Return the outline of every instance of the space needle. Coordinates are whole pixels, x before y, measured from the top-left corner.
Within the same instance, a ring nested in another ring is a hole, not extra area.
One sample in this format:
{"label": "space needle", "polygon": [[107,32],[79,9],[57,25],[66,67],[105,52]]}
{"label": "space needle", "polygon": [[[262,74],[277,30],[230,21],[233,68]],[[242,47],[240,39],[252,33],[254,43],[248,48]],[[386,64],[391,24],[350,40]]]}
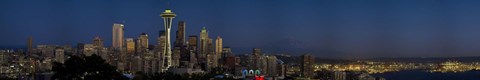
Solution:
{"label": "space needle", "polygon": [[165,46],[163,50],[163,54],[165,54],[164,58],[168,59],[167,60],[166,63],[167,65],[165,69],[167,69],[171,67],[172,65],[172,58],[170,37],[171,26],[173,18],[177,15],[176,14],[172,12],[171,11],[170,9],[166,9],[165,12],[159,15],[164,19],[165,33],[166,38],[165,42]]}

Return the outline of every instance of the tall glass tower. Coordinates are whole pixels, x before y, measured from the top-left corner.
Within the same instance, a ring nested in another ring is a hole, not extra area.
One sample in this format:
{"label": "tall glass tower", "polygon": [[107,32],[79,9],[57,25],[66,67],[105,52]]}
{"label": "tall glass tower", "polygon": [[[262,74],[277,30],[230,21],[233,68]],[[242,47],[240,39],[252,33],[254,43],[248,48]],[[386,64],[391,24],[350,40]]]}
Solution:
{"label": "tall glass tower", "polygon": [[163,62],[166,64],[168,65],[164,68],[167,69],[172,66],[172,54],[171,50],[170,35],[172,21],[173,19],[176,15],[175,13],[171,12],[171,10],[170,9],[166,9],[165,12],[159,15],[164,19],[165,33],[166,38],[165,43],[167,44],[164,44],[165,46],[163,50],[163,54],[165,54],[164,58],[167,60]]}
{"label": "tall glass tower", "polygon": [[116,49],[120,49],[123,48],[123,44],[124,32],[124,26],[123,24],[115,23],[113,24],[113,28],[112,32],[113,36],[111,37],[113,37],[112,42],[112,47]]}

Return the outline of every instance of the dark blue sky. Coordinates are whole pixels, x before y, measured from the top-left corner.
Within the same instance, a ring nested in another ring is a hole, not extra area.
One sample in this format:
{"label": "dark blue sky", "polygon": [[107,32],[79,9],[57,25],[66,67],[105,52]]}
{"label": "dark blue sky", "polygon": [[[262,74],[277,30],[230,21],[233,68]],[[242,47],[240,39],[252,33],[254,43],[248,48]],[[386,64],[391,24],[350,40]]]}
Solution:
{"label": "dark blue sky", "polygon": [[163,29],[163,22],[159,15],[163,10],[169,8],[178,15],[174,20],[173,33],[177,28],[177,21],[182,20],[187,21],[187,35],[199,34],[201,27],[206,27],[211,37],[222,36],[225,46],[230,46],[236,54],[251,52],[251,48],[259,47],[269,54],[285,53],[295,55],[303,53],[310,53],[320,57],[340,57],[344,58],[355,57],[379,57],[390,56],[413,57],[437,57],[460,56],[480,56],[480,1],[476,0],[187,0],[55,0],[0,0],[0,7],[0,47],[25,47],[27,38],[31,35],[34,39],[34,44],[45,44],[74,45],[78,43],[91,43],[94,36],[99,36],[104,39],[106,45],[111,46],[112,23],[125,21],[125,36],[136,38],[143,32],[148,33],[152,44],[156,42],[154,37],[158,36],[158,31]]}

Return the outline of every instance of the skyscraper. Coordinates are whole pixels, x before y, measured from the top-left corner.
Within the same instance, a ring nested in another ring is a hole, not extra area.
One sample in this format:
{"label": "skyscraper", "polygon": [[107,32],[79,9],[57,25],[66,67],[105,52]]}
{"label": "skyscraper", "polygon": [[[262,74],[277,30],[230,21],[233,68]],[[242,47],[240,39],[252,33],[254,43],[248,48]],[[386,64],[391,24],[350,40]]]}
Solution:
{"label": "skyscraper", "polygon": [[165,31],[159,31],[158,43],[156,55],[155,53],[154,57],[158,60],[160,60],[157,62],[158,66],[154,67],[158,69],[156,70],[160,70],[157,72],[162,72],[166,70],[167,69],[166,65],[167,66],[169,65],[166,63],[170,61],[164,56],[166,56],[165,51],[166,47],[165,49],[166,45],[166,38]]}
{"label": "skyscraper", "polygon": [[200,33],[200,47],[199,52],[197,56],[198,56],[199,64],[201,64],[201,65],[204,70],[208,67],[206,67],[208,63],[207,62],[208,46],[209,37],[208,36],[208,32],[205,27],[203,27]]}
{"label": "skyscraper", "polygon": [[220,36],[217,36],[217,38],[215,42],[216,47],[215,45],[216,52],[215,50],[215,52],[218,57],[220,57],[222,54],[223,48],[222,50],[223,46],[222,39]]}
{"label": "skyscraper", "polygon": [[133,55],[134,52],[135,54],[135,42],[133,38],[126,38],[126,48],[127,52],[129,55]]}
{"label": "skyscraper", "polygon": [[181,47],[174,47],[174,49],[173,49],[171,57],[172,57],[172,65],[170,66],[175,67],[176,67],[180,66],[180,60],[182,52]]}
{"label": "skyscraper", "polygon": [[33,42],[33,38],[31,37],[29,37],[27,41],[27,45],[28,49],[27,48],[28,52],[27,50],[28,54],[29,55],[32,53],[33,47],[32,48],[33,44],[32,46]]}
{"label": "skyscraper", "polygon": [[186,25],[185,21],[179,21],[178,25],[178,29],[176,33],[178,34],[176,34],[175,47],[181,47],[185,45],[185,34],[186,30],[185,32]]}
{"label": "skyscraper", "polygon": [[183,21],[179,21],[178,26],[178,30],[175,32],[177,33],[175,43],[174,49],[172,53],[172,57],[173,61],[172,65],[176,66],[185,67],[189,64],[188,63],[190,53],[188,52],[187,51],[185,47],[185,27],[186,23]]}
{"label": "skyscraper", "polygon": [[225,58],[227,57],[231,57],[229,56],[235,57],[232,52],[230,47],[223,47],[222,50],[222,52],[219,58],[222,60],[219,60],[224,62],[218,62],[220,63],[225,64]]}
{"label": "skyscraper", "polygon": [[176,15],[175,13],[171,12],[171,10],[170,9],[166,9],[165,12],[163,12],[160,16],[164,19],[165,33],[166,37],[165,44],[166,42],[165,46],[166,45],[164,50],[163,52],[165,53],[165,57],[168,61],[167,62],[167,66],[166,68],[170,67],[172,63],[171,58],[171,50],[170,37],[170,33],[172,21],[173,19]]}
{"label": "skyscraper", "polygon": [[113,24],[112,37],[113,37],[112,40],[112,47],[116,49],[121,49],[123,46],[124,30],[124,26],[123,24],[115,23]]}
{"label": "skyscraper", "polygon": [[192,36],[189,36],[188,43],[188,50],[194,50],[196,53],[196,51],[198,47],[198,36],[194,35],[190,35]]}
{"label": "skyscraper", "polygon": [[233,68],[237,65],[236,62],[235,54],[234,56],[233,54],[230,47],[224,47],[222,51],[222,54],[220,58],[221,59],[219,63],[223,64],[221,65],[229,68]]}
{"label": "skyscraper", "polygon": [[301,71],[301,75],[305,77],[313,77],[313,64],[315,63],[314,58],[314,57],[309,54],[305,54],[301,56],[301,65],[300,69]]}
{"label": "skyscraper", "polygon": [[102,55],[100,54],[103,53],[103,48],[104,50],[103,44],[103,40],[99,37],[98,36],[94,38],[93,41],[92,45],[93,45],[95,53],[94,51],[94,53],[98,55]]}
{"label": "skyscraper", "polygon": [[188,40],[187,49],[190,54],[190,58],[189,61],[191,65],[188,67],[192,66],[191,67],[195,66],[198,62],[197,58],[198,60],[198,36],[194,35],[190,35],[192,36],[189,36]]}
{"label": "skyscraper", "polygon": [[276,56],[272,55],[270,56],[266,56],[267,63],[266,61],[267,65],[267,69],[263,71],[266,72],[267,76],[273,76],[271,77],[277,76],[277,60]]}
{"label": "skyscraper", "polygon": [[156,63],[152,63],[152,61],[156,61],[157,60],[153,60],[153,54],[155,53],[150,53],[152,52],[148,50],[148,35],[145,33],[141,33],[137,40],[136,47],[137,55],[141,57],[142,59],[142,67],[141,65],[143,72],[150,73],[154,70],[152,66],[153,66],[155,65],[151,65]]}
{"label": "skyscraper", "polygon": [[94,46],[98,48],[104,47],[103,46],[103,40],[99,37],[98,36],[94,38],[93,41],[93,46]]}
{"label": "skyscraper", "polygon": [[208,62],[207,60],[208,64],[208,68],[212,68],[217,67],[218,63],[218,58],[217,54],[216,54],[214,49],[213,40],[212,38],[208,38],[207,43],[207,52],[206,50],[207,54],[207,56]]}
{"label": "skyscraper", "polygon": [[134,70],[134,67],[136,67],[134,63],[135,49],[135,40],[132,38],[127,38],[125,39],[126,45],[126,52],[120,52],[124,54],[120,54],[120,58],[121,56],[120,60],[123,61],[124,67],[122,68],[128,68],[130,70]]}
{"label": "skyscraper", "polygon": [[253,51],[251,57],[251,61],[247,61],[249,62],[249,67],[253,69],[259,69],[263,71],[265,71],[267,67],[266,60],[262,53],[260,48],[253,48]]}
{"label": "skyscraper", "polygon": [[234,56],[232,51],[230,47],[223,47],[222,50],[222,56],[225,57],[230,56]]}
{"label": "skyscraper", "polygon": [[138,53],[143,53],[147,52],[149,42],[148,44],[148,35],[146,33],[142,33],[139,37],[137,41],[137,45],[136,43],[137,47],[137,49],[136,49]]}
{"label": "skyscraper", "polygon": [[206,54],[207,52],[206,53],[207,49],[207,44],[209,37],[208,36],[208,32],[205,27],[203,27],[200,34],[200,47],[201,49],[200,50],[201,54]]}

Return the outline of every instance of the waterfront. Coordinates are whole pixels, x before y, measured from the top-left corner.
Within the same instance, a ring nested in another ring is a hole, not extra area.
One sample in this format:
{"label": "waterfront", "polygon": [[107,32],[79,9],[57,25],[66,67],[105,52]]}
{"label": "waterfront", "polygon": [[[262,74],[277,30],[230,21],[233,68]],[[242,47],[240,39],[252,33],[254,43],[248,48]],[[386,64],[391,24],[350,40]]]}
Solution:
{"label": "waterfront", "polygon": [[375,74],[370,74],[373,76],[386,78],[384,79],[388,80],[480,80],[480,71],[471,71],[452,73],[445,73],[435,72],[431,73],[424,70],[408,70],[406,71],[390,72]]}

